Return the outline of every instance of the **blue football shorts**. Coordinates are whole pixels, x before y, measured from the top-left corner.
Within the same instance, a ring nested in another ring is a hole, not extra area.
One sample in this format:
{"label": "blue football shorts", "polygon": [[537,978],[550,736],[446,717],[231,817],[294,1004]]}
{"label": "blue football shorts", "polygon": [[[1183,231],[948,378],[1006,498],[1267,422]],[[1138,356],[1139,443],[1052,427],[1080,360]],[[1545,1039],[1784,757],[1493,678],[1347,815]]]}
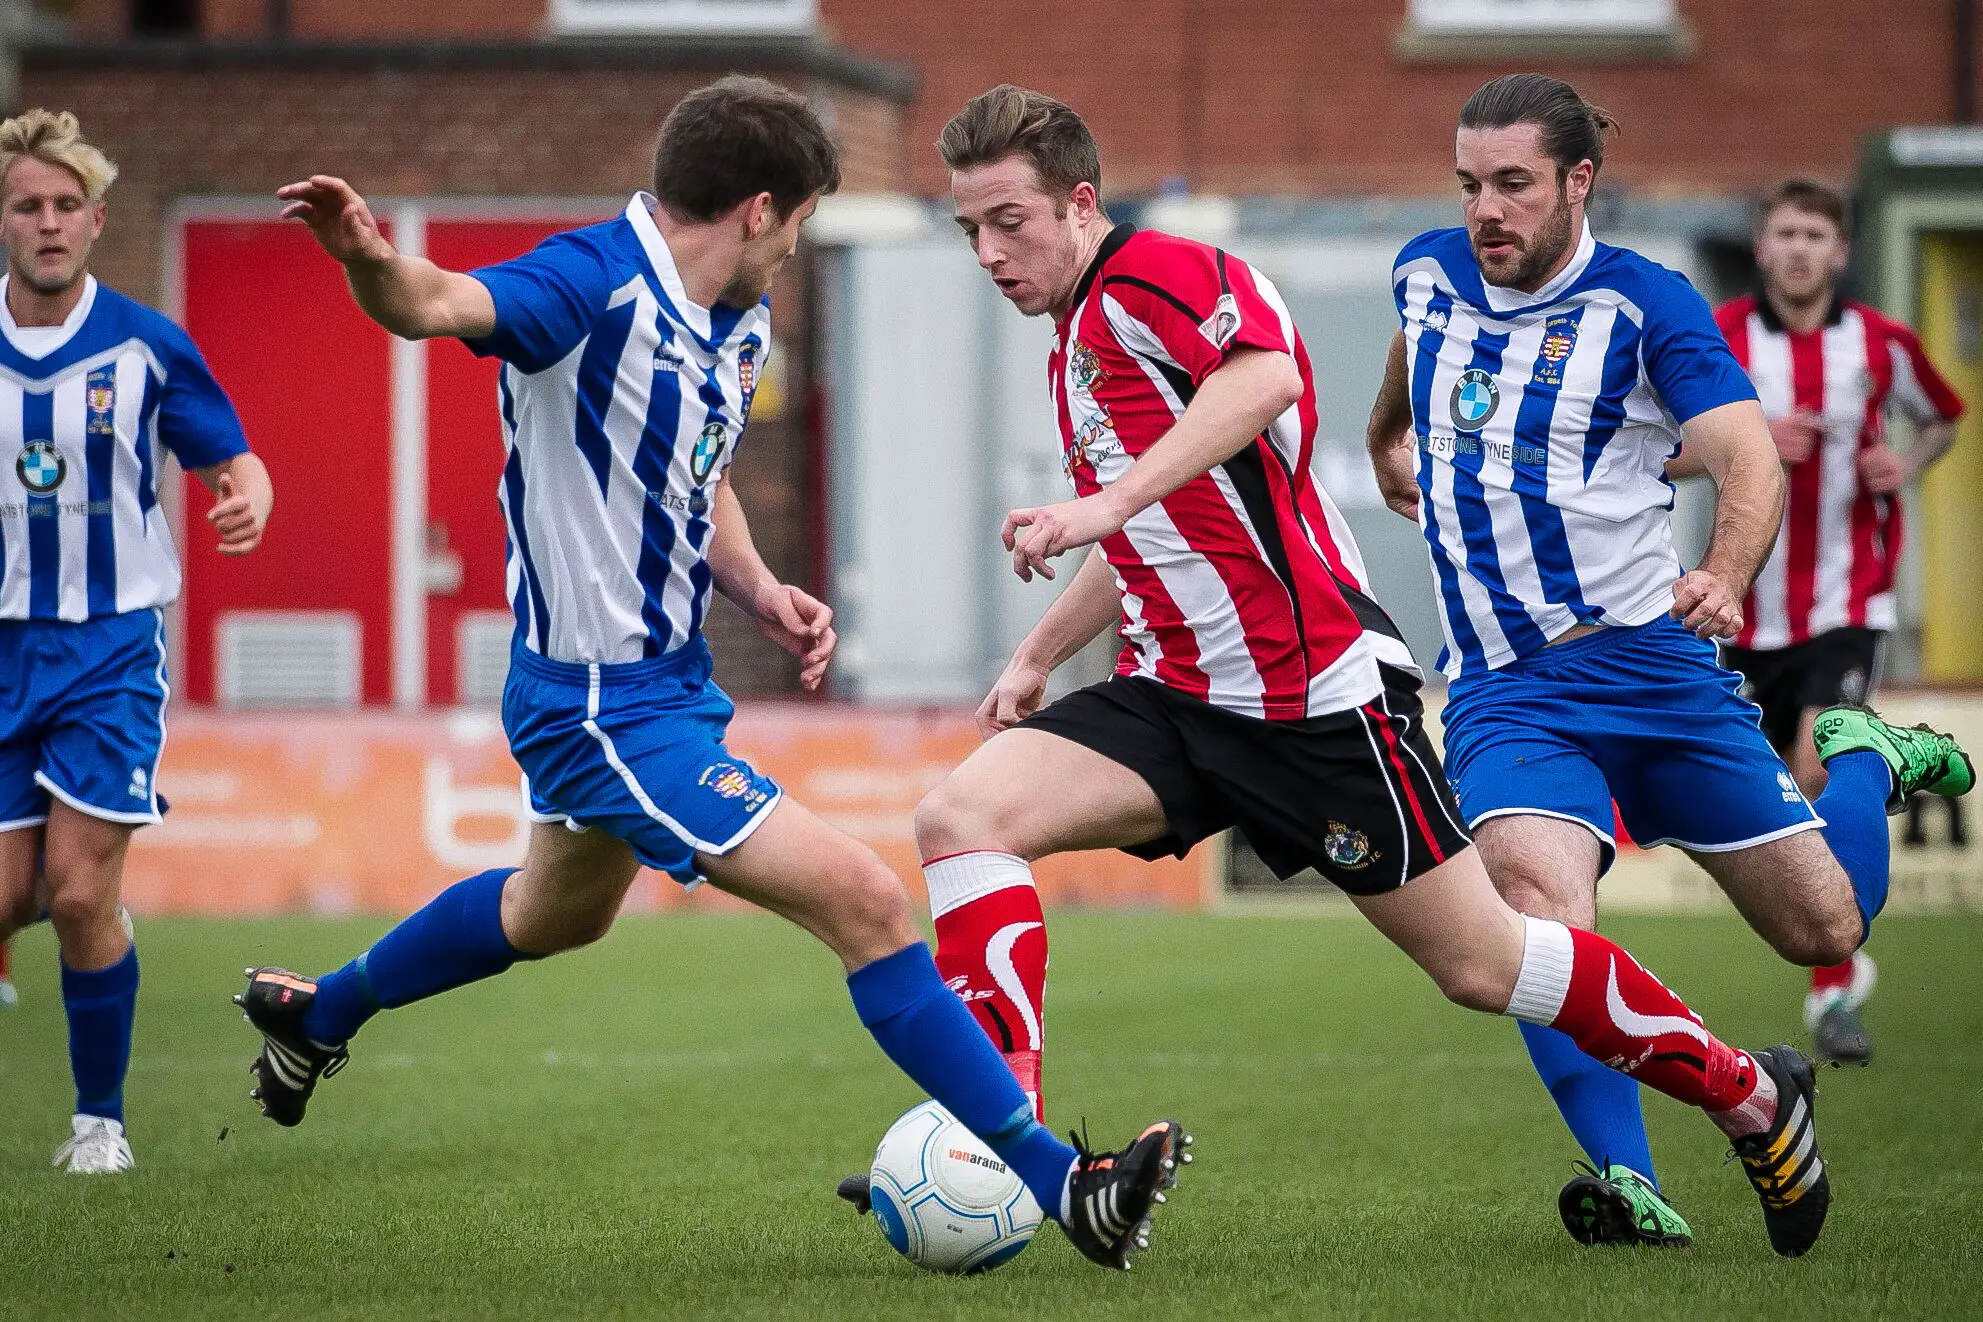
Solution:
{"label": "blue football shorts", "polygon": [[168,807],[155,784],[165,739],[165,710],[169,693],[161,611],[145,609],[78,622],[31,620],[0,621],[0,831],[44,824],[53,798],[98,819],[134,825],[158,823]]}
{"label": "blue football shorts", "polygon": [[1639,627],[1610,628],[1533,654],[1498,670],[1462,677],[1451,685],[1444,713],[1446,766],[1469,830],[1494,817],[1525,814],[1555,817],[1585,825],[1604,844],[1604,868],[1615,855],[1614,821],[1621,820],[1632,841],[1644,846],[1672,844],[1698,852],[1732,852],[1823,825],[1760,728],[1760,709],[1739,696],[1740,677],[1719,666],[1715,648],[1668,617]]}
{"label": "blue football shorts", "polygon": [[511,750],[521,768],[530,817],[536,822],[563,822],[574,829],[599,829],[629,844],[640,862],[689,886],[700,880],[696,854],[722,856],[737,847],[769,816],[782,794],[780,787],[727,749],[723,740],[735,706],[711,677],[711,657],[699,637],[666,656],[628,663],[580,664],[553,661],[515,642],[503,702],[503,719]]}

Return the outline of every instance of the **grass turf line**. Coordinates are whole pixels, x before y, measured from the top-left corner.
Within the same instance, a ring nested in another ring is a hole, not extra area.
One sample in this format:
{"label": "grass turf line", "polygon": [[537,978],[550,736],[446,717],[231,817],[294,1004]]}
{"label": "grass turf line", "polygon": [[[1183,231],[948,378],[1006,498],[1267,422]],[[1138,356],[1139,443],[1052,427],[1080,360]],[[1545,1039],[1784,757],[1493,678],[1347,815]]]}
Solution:
{"label": "grass turf line", "polygon": [[[1046,1083],[1052,1118],[1113,1144],[1157,1114],[1177,1115],[1198,1133],[1200,1158],[1155,1227],[1155,1248],[1128,1277],[1096,1272],[1051,1229],[1009,1268],[968,1282],[917,1274],[830,1194],[916,1094],[858,1029],[832,958],[774,920],[703,916],[629,919],[602,944],[376,1020],[298,1131],[269,1125],[246,1097],[254,1038],[228,1003],[245,964],[330,968],[383,929],[379,921],[142,922],[144,981],[128,1100],[138,1168],[127,1177],[83,1180],[47,1169],[71,1104],[52,939],[43,926],[15,947],[23,1002],[0,1026],[0,1318],[66,1319],[731,1317],[1076,1318],[1832,1318],[1974,1316],[1983,1280],[1983,917],[1889,917],[1875,936],[1883,980],[1866,1017],[1878,1051],[1872,1069],[1823,1072],[1819,1118],[1839,1197],[1824,1240],[1808,1259],[1786,1263],[1769,1254],[1754,1197],[1707,1122],[1656,1095],[1647,1102],[1662,1179],[1697,1231],[1697,1247],[1681,1253],[1586,1251],[1559,1230],[1553,1200],[1575,1154],[1508,1024],[1448,1007],[1406,961],[1353,919],[1057,914]],[[1735,1042],[1799,1040],[1800,979],[1732,918],[1639,918],[1609,927]]]}

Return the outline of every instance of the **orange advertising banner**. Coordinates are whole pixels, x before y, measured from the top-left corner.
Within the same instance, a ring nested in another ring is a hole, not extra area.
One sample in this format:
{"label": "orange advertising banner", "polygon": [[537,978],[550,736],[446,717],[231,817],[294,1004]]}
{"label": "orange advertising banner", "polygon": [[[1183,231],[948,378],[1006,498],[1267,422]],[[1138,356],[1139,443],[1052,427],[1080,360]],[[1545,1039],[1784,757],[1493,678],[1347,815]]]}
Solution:
{"label": "orange advertising banner", "polygon": [[[288,913],[405,913],[465,874],[520,862],[530,828],[520,796],[520,777],[494,713],[478,711],[249,714],[175,710],[159,785],[172,807],[163,824],[138,831],[129,855],[123,892],[133,911],[239,915]],[[729,743],[799,801],[873,848],[922,897],[911,822],[917,800],[978,744],[969,714],[947,710],[879,711],[773,703],[741,707]],[[1205,904],[1212,893],[1210,851],[1202,847],[1187,859],[1145,863],[1111,850],[1045,859],[1035,872],[1048,905],[1189,908]],[[706,885],[687,893],[665,876],[644,872],[628,900],[628,908],[738,905]]]}

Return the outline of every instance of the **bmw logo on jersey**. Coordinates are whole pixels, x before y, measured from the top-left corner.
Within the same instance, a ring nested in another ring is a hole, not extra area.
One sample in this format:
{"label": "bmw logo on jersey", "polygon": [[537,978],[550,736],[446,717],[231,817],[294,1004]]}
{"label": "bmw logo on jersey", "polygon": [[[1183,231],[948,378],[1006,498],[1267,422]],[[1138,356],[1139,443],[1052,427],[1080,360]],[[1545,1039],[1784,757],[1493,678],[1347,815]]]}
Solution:
{"label": "bmw logo on jersey", "polygon": [[18,478],[31,495],[46,495],[61,485],[66,475],[66,461],[60,452],[51,442],[35,441],[25,445],[17,458],[16,471]]}
{"label": "bmw logo on jersey", "polygon": [[720,421],[711,421],[702,431],[691,454],[690,471],[692,479],[699,485],[707,481],[722,457],[728,438],[727,427]]}
{"label": "bmw logo on jersey", "polygon": [[1499,388],[1491,374],[1479,368],[1471,368],[1461,374],[1453,389],[1450,400],[1450,412],[1456,430],[1465,433],[1478,433],[1495,414],[1499,403]]}

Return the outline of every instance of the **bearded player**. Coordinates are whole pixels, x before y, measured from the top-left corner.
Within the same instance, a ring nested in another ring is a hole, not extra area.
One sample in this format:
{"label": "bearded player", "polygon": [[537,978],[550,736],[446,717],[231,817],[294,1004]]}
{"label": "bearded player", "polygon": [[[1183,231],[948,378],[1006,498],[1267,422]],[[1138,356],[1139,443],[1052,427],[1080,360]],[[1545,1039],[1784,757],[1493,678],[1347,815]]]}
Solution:
{"label": "bearded player", "polygon": [[[1800,1254],[1818,1237],[1830,1193],[1812,1124],[1809,1070],[1789,1047],[1751,1054],[1728,1047],[1627,953],[1593,933],[1518,914],[1498,896],[1464,831],[1421,720],[1418,672],[1390,620],[1366,592],[1363,566],[1343,520],[1309,476],[1318,406],[1306,350],[1273,284],[1240,258],[1200,243],[1112,224],[1101,206],[1099,153],[1085,123],[1065,104],[1007,85],[976,98],[946,126],[939,144],[951,173],[956,219],[984,270],[1022,314],[1051,316],[1057,337],[1048,368],[1074,500],[1010,513],[1003,534],[1019,577],[1053,576],[1056,558],[1092,545],[1068,586],[1021,645],[978,713],[987,741],[920,804],[915,825],[938,927],[940,967],[967,992],[987,1031],[1026,1069],[1044,1042],[1044,926],[1029,865],[1050,853],[1116,847],[1146,859],[1176,853],[1236,825],[1281,876],[1315,866],[1459,1005],[1557,1028],[1598,1058],[1626,1062],[1639,1079],[1705,1111],[1744,1155],[1777,1251]],[[1114,677],[1042,706],[1049,673],[1113,624],[1126,643]]]}
{"label": "bearded player", "polygon": [[[1563,81],[1527,73],[1488,82],[1460,110],[1455,157],[1466,226],[1425,233],[1402,249],[1393,277],[1401,323],[1369,429],[1373,466],[1388,503],[1422,525],[1443,610],[1446,750],[1460,807],[1499,890],[1520,911],[1592,929],[1597,881],[1615,856],[1613,804],[1639,844],[1677,844],[1714,877],[1759,934],[1791,962],[1817,966],[1849,958],[1887,897],[1887,810],[1915,790],[1959,795],[1974,781],[1969,760],[1948,736],[1889,726],[1866,711],[1835,709],[1818,722],[1815,739],[1832,781],[1814,810],[1765,738],[1710,641],[1740,632],[1743,599],[1775,540],[1783,497],[1782,468],[1757,396],[1699,296],[1680,275],[1594,238],[1583,215],[1613,123]],[[1535,1065],[1596,1169],[1565,1186],[1558,1203],[1567,1230],[1584,1243],[1689,1244],[1692,1231],[1657,1190],[1630,1056],[1591,1051],[1538,1023],[1522,1026]],[[1720,489],[1714,536],[1699,566],[1684,573],[1670,539],[1671,484],[1664,469],[1683,439]],[[1803,1241],[1774,1233],[1825,1193],[1796,1167],[1764,1168],[1785,1146],[1741,1136],[1734,1145],[1774,1214],[1772,1243],[1788,1255]],[[1811,1064],[1786,1047],[1776,1059],[1801,1114],[1811,1103]]]}
{"label": "bearded player", "polygon": [[[1807,796],[1818,797],[1828,781],[1813,738],[1819,714],[1831,705],[1870,703],[1879,675],[1885,632],[1895,625],[1894,583],[1902,542],[1901,492],[1950,449],[1963,405],[1910,330],[1863,303],[1841,297],[1837,284],[1850,254],[1847,200],[1837,191],[1811,180],[1792,179],[1773,188],[1761,206],[1755,248],[1762,289],[1718,308],[1715,318],[1761,397],[1789,488],[1782,532],[1743,604],[1744,627],[1723,649],[1723,662],[1744,676],[1746,694],[1761,708],[1763,729]],[[1843,1062],[1868,1063],[1872,1046],[1858,1015],[1876,979],[1873,961],[1862,949],[1844,963],[1813,968],[1804,1011],[1818,1056]],[[1914,425],[1913,444],[1898,452],[1888,442],[1887,421],[1895,414]],[[1690,471],[1692,458],[1683,452],[1673,471]]]}

